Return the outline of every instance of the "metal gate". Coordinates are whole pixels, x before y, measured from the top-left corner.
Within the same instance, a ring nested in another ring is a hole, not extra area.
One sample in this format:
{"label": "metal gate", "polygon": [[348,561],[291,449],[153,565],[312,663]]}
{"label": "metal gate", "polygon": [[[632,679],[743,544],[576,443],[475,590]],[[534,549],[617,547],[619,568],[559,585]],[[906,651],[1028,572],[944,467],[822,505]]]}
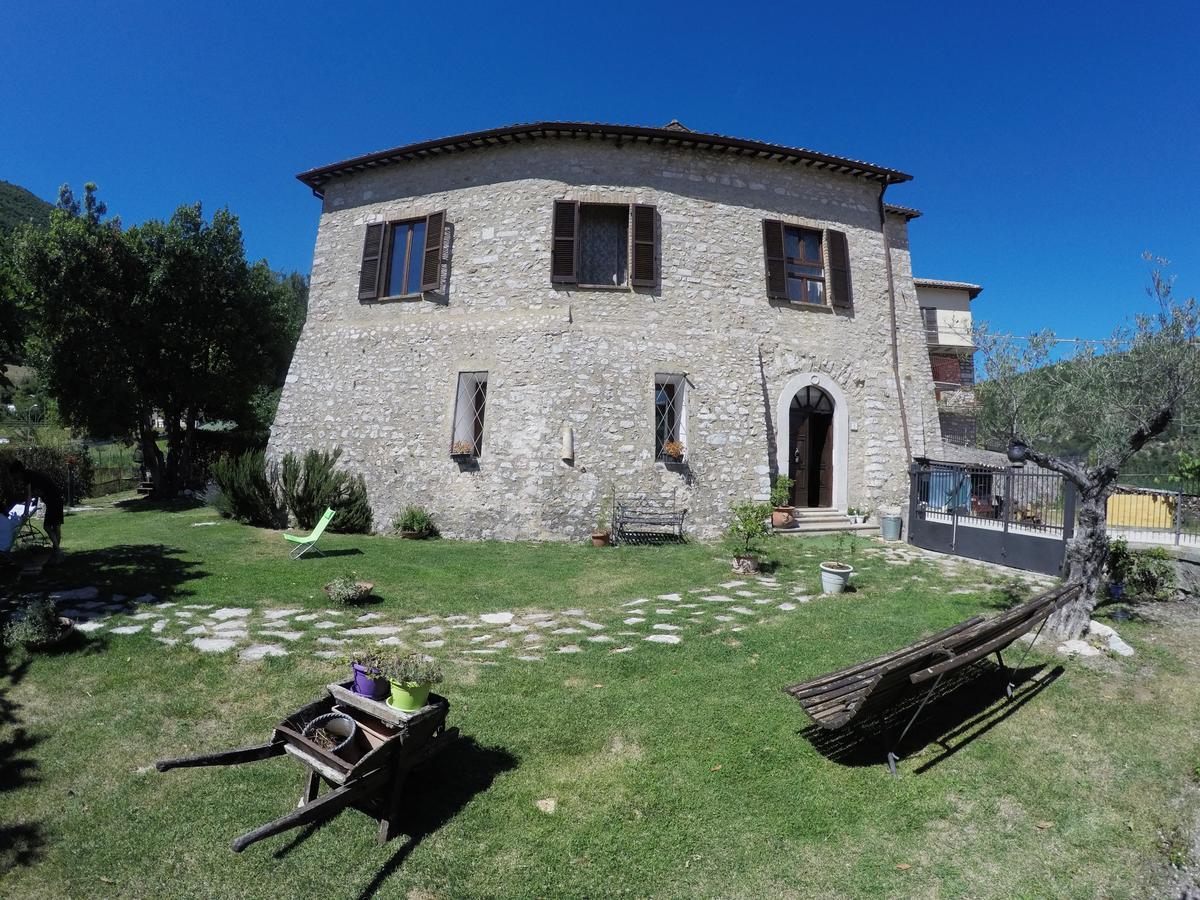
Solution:
{"label": "metal gate", "polygon": [[1061,575],[1066,545],[1074,531],[1076,496],[1074,486],[1059,474],[1008,467],[969,466],[958,463],[916,459],[910,468],[908,542],[923,548],[1051,575]]}

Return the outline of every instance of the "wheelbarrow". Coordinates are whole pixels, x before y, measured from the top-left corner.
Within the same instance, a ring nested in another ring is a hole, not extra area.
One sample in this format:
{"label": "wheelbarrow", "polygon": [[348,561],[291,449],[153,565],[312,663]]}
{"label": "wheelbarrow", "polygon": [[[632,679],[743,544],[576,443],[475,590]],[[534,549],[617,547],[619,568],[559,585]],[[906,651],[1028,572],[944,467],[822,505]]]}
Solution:
{"label": "wheelbarrow", "polygon": [[[159,772],[188,767],[236,765],[287,755],[303,764],[307,770],[306,784],[295,810],[232,840],[232,850],[239,853],[260,840],[298,827],[328,821],[350,806],[379,821],[378,840],[382,844],[395,837],[405,783],[411,771],[437,753],[458,736],[457,728],[445,728],[450,703],[445,698],[431,694],[427,705],[412,713],[400,712],[383,702],[355,695],[350,683],[330,685],[328,695],[297,710],[277,724],[269,741],[252,746],[213,753],[158,761],[155,765]],[[311,721],[332,711],[352,717],[357,727],[354,738],[336,753],[304,735],[305,728]],[[318,797],[322,783],[334,789]]]}

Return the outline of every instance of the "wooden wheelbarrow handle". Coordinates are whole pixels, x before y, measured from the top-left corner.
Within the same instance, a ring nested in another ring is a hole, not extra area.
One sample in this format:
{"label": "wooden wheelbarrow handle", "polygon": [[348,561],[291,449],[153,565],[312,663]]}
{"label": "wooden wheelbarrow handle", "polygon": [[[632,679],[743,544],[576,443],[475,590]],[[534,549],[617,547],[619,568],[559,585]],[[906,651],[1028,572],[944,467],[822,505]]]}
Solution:
{"label": "wooden wheelbarrow handle", "polygon": [[235,765],[269,758],[284,754],[284,742],[279,740],[248,747],[214,753],[156,761],[155,768],[161,773],[175,768],[228,765]]}
{"label": "wooden wheelbarrow handle", "polygon": [[233,840],[232,850],[239,853],[252,844],[270,836],[302,826],[324,821],[333,817],[357,801],[379,790],[384,782],[383,771],[378,771],[360,779],[350,782],[315,800],[304,804],[282,817],[259,827]]}

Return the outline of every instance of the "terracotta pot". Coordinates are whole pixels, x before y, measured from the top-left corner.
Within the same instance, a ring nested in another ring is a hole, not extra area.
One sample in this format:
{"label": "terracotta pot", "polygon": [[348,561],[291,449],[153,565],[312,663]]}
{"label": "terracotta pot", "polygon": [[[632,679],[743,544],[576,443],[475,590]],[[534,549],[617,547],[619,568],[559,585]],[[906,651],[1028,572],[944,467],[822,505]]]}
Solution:
{"label": "terracotta pot", "polygon": [[611,536],[609,532],[598,532],[592,534],[591,539],[594,547],[600,548],[608,546],[610,544]]}
{"label": "terracotta pot", "polygon": [[775,507],[772,512],[772,527],[778,529],[791,527],[793,523],[793,507]]}
{"label": "terracotta pot", "polygon": [[416,540],[422,538],[422,533],[417,531],[409,530],[402,530],[398,533],[402,539]]}

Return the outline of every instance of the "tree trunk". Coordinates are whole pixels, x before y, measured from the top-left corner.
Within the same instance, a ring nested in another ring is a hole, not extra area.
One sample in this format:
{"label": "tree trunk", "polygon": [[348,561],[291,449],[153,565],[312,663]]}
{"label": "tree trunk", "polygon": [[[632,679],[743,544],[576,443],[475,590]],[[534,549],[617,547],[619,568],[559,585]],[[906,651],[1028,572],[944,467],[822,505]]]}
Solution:
{"label": "tree trunk", "polygon": [[1053,615],[1049,622],[1050,629],[1067,640],[1080,637],[1087,628],[1096,605],[1100,582],[1108,552],[1106,529],[1107,519],[1107,502],[1110,491],[1108,483],[1101,486],[1093,485],[1079,489],[1080,497],[1076,531],[1066,550],[1064,579],[1068,582],[1078,582],[1084,586],[1076,600],[1065,606]]}
{"label": "tree trunk", "polygon": [[142,467],[148,473],[155,492],[165,477],[165,470],[163,456],[157,445],[157,436],[149,419],[144,417],[140,423],[139,434],[139,439],[142,452]]}
{"label": "tree trunk", "polygon": [[179,492],[179,465],[181,441],[181,430],[178,410],[165,409],[163,416],[167,442],[167,452],[164,476],[162,482],[156,486],[155,496],[162,498],[174,498]]}

